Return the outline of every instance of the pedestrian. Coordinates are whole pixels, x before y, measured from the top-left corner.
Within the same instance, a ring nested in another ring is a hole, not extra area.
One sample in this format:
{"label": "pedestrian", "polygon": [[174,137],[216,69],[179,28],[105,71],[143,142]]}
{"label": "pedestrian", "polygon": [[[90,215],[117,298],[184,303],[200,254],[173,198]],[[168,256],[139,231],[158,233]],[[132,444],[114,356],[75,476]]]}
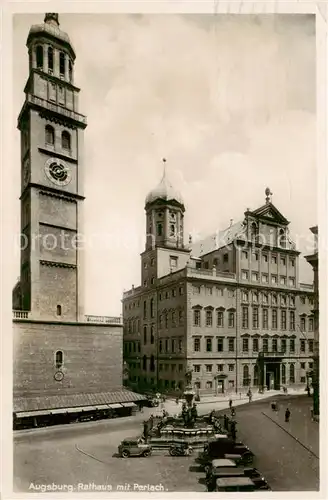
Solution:
{"label": "pedestrian", "polygon": [[285,412],[285,422],[289,422],[290,417],[291,413],[288,407]]}
{"label": "pedestrian", "polygon": [[231,410],[232,404],[233,403],[231,397],[229,400],[229,407]]}
{"label": "pedestrian", "polygon": [[232,407],[231,410],[231,415],[232,417],[236,415],[235,408]]}
{"label": "pedestrian", "polygon": [[307,393],[310,398],[311,394],[309,384],[306,389],[307,389]]}

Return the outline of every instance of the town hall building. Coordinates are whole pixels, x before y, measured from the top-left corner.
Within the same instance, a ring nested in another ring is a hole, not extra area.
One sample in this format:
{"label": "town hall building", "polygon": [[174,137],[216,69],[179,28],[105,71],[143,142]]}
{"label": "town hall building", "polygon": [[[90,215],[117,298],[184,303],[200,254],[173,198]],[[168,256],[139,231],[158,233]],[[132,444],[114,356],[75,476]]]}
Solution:
{"label": "town hall building", "polygon": [[129,387],[141,390],[148,388],[177,393],[184,389],[186,371],[192,370],[194,390],[201,395],[244,391],[250,387],[259,390],[307,385],[313,365],[314,334],[313,301],[313,286],[299,282],[299,253],[289,236],[289,222],[272,203],[270,190],[266,188],[264,205],[254,210],[247,209],[240,221],[202,241],[184,245],[184,222],[185,206],[181,195],[172,187],[165,172],[160,183],[145,199],[146,225],[146,245],[141,257],[141,285],[125,292],[123,296],[124,358],[129,376]]}
{"label": "town hall building", "polygon": [[74,414],[133,406],[141,396],[123,389],[122,372],[122,321],[121,317],[93,316],[85,314],[84,299],[84,255],[78,239],[83,232],[84,172],[89,166],[84,163],[83,145],[87,119],[78,109],[79,90],[74,80],[75,51],[67,34],[60,29],[58,14],[47,13],[43,24],[32,25],[28,35],[29,74],[25,88],[25,100],[18,118],[18,127],[21,137],[21,247],[20,278],[13,292],[13,321],[14,355],[13,382],[14,410],[16,419],[35,418],[51,414]]}

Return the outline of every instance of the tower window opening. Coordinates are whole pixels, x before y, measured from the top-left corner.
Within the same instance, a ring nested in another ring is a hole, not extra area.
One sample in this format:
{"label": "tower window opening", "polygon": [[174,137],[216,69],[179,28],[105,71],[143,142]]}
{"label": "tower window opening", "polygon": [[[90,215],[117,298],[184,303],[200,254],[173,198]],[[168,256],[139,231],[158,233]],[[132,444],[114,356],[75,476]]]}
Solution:
{"label": "tower window opening", "polygon": [[71,148],[71,139],[70,135],[67,131],[63,131],[62,134],[62,148],[68,150],[72,149]]}
{"label": "tower window opening", "polygon": [[69,81],[72,82],[73,73],[73,69],[71,60],[69,60]]}
{"label": "tower window opening", "polygon": [[57,305],[57,315],[60,316],[62,315],[62,307],[61,305]]}
{"label": "tower window opening", "polygon": [[37,68],[39,68],[43,69],[43,47],[39,45],[36,48],[36,62]]}
{"label": "tower window opening", "polygon": [[46,144],[54,145],[54,137],[55,137],[54,133],[54,129],[52,126],[48,125],[46,125],[45,130],[45,140]]}
{"label": "tower window opening", "polygon": [[172,224],[170,226],[170,236],[175,236],[175,226],[176,225]]}
{"label": "tower window opening", "polygon": [[162,236],[162,225],[163,224],[159,223],[157,225],[157,234],[158,236]]}
{"label": "tower window opening", "polygon": [[53,71],[53,49],[54,48],[50,47],[48,49],[48,70],[51,74]]}
{"label": "tower window opening", "polygon": [[62,368],[63,366],[64,357],[63,355],[63,351],[59,350],[60,351],[56,351],[55,356],[55,366],[57,370]]}
{"label": "tower window opening", "polygon": [[60,52],[59,57],[59,70],[60,76],[65,76],[65,54],[62,52]]}

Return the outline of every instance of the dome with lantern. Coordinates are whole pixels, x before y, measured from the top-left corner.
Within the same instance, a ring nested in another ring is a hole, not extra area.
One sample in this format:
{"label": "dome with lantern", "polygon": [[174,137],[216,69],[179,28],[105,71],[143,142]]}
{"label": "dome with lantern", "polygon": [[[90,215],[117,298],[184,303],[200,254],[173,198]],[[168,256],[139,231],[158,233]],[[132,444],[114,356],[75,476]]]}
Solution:
{"label": "dome with lantern", "polygon": [[59,39],[63,42],[70,48],[72,52],[73,58],[75,58],[75,52],[69,37],[67,33],[63,31],[59,28],[59,17],[57,13],[46,13],[43,24],[32,25],[29,32],[27,43],[28,44],[34,36],[48,36],[52,37]]}
{"label": "dome with lantern", "polygon": [[184,207],[183,199],[180,193],[173,187],[166,174],[165,164],[165,160],[163,160],[164,164],[164,172],[161,180],[159,184],[153,189],[149,192],[146,198],[145,203],[146,206],[153,203],[158,200],[169,202],[173,201]]}

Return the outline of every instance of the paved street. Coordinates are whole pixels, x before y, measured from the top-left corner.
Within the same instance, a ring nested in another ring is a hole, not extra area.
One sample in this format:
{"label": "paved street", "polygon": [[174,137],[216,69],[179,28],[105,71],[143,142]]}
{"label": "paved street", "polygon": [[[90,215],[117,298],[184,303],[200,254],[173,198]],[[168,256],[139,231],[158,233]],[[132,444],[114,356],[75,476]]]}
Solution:
{"label": "paved street", "polygon": [[[14,447],[14,481],[15,491],[34,491],[35,485],[68,485],[78,491],[82,491],[80,483],[84,485],[92,483],[88,491],[94,491],[95,485],[101,485],[107,489],[128,488],[132,491],[144,485],[156,486],[168,491],[206,491],[201,479],[203,474],[196,470],[194,457],[171,457],[165,452],[155,452],[151,458],[142,458],[120,459],[115,456],[119,442],[125,437],[141,434],[141,421],[154,409],[147,409],[144,414],[122,419],[81,424],[74,424],[57,428],[34,430],[16,433]],[[284,426],[282,410],[274,416],[268,399],[237,407],[237,415],[239,438],[249,445],[256,456],[255,466],[259,468],[274,490],[314,490],[318,488],[319,460],[267,416],[279,419],[279,424]],[[288,431],[293,433],[302,428],[302,415],[308,415],[310,401],[305,397],[280,397],[281,406],[288,404],[292,413]],[[307,421],[308,429],[306,447],[312,440],[312,448],[315,453],[318,436],[318,424]],[[306,433],[300,430],[297,437],[301,442]],[[210,406],[224,406],[223,403]]]}

